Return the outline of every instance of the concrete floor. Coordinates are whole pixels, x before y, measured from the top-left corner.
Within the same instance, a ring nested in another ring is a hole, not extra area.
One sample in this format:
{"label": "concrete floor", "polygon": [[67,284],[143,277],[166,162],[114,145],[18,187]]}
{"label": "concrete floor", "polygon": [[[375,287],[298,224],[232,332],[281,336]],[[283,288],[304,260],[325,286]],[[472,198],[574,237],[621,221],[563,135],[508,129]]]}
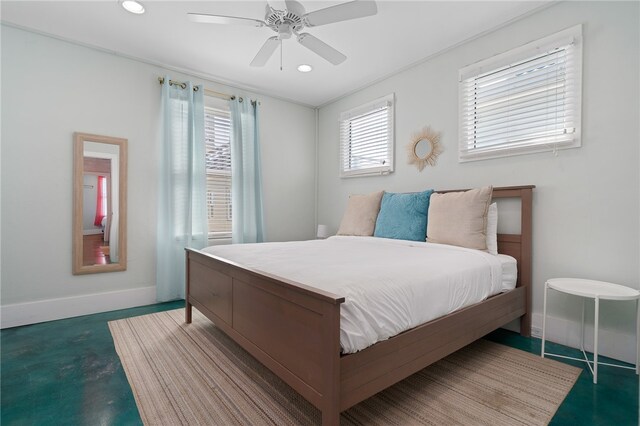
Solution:
{"label": "concrete floor", "polygon": [[[184,303],[179,301],[80,317],[3,330],[0,334],[1,344],[1,422],[2,426],[17,425],[137,425],[141,423],[132,393],[114,347],[107,321],[183,307]],[[568,361],[567,362],[585,369],[552,421],[551,425],[638,425],[639,380],[632,370],[600,367],[598,385],[593,385],[591,375],[584,364]],[[486,337],[493,341],[534,353],[540,353],[540,339],[524,338],[513,332],[499,330]],[[550,343],[549,351],[572,356],[580,356],[578,351]]]}

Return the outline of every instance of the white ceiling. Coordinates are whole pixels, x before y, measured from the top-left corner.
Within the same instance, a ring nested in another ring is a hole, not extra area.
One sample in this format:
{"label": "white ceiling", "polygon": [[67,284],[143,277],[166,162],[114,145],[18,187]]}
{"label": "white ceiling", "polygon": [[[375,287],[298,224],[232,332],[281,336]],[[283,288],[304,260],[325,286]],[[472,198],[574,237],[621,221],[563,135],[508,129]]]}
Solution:
{"label": "white ceiling", "polygon": [[[191,12],[237,16],[263,20],[266,1],[143,1],[147,12],[142,15],[133,15],[123,10],[117,0],[105,1],[6,1],[2,0],[0,14],[3,22],[104,49],[205,77],[220,82],[312,106],[319,106],[380,79],[447,48],[492,29],[542,6],[549,1],[378,1],[378,13],[374,16],[311,28],[305,30],[347,55],[347,61],[337,66],[332,65],[297,43],[294,38],[283,41],[283,71],[279,69],[280,51],[276,52],[263,68],[250,67],[249,63],[267,38],[276,34],[268,28],[193,23],[187,20],[186,13]],[[344,1],[302,1],[308,12],[337,4]],[[297,71],[297,66],[303,63],[311,64],[314,68],[312,72],[304,74]]]}

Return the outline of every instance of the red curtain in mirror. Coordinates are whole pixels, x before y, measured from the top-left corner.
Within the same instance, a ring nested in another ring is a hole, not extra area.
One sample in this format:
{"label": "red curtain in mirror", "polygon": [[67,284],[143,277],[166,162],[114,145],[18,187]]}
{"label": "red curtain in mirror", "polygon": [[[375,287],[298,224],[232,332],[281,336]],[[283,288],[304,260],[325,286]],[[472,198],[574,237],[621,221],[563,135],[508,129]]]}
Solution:
{"label": "red curtain in mirror", "polygon": [[102,226],[102,221],[106,215],[107,206],[106,193],[106,176],[98,176],[97,189],[97,197],[96,214],[94,222],[94,226]]}

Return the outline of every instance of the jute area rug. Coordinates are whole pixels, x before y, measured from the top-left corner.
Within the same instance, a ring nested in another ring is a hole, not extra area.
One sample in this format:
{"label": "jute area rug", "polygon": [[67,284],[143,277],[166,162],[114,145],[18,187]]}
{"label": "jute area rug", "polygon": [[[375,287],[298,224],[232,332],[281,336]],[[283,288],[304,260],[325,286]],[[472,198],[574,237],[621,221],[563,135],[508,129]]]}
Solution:
{"label": "jute area rug", "polygon": [[[311,425],[320,423],[320,412],[225,335],[194,308],[192,325],[184,324],[184,309],[180,309],[110,322],[109,326],[144,425]],[[580,374],[580,369],[488,341],[480,340],[342,413],[341,425],[542,425],[548,423]]]}

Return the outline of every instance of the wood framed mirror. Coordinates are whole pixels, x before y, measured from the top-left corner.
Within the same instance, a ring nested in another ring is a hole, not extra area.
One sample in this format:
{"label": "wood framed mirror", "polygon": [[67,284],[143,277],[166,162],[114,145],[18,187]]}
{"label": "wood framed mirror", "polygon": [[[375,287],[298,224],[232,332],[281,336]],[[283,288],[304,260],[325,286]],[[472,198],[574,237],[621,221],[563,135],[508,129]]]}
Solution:
{"label": "wood framed mirror", "polygon": [[127,140],[125,139],[75,132],[74,137],[73,228],[73,275],[119,271],[126,270],[127,260],[127,243],[126,239],[127,219]]}

